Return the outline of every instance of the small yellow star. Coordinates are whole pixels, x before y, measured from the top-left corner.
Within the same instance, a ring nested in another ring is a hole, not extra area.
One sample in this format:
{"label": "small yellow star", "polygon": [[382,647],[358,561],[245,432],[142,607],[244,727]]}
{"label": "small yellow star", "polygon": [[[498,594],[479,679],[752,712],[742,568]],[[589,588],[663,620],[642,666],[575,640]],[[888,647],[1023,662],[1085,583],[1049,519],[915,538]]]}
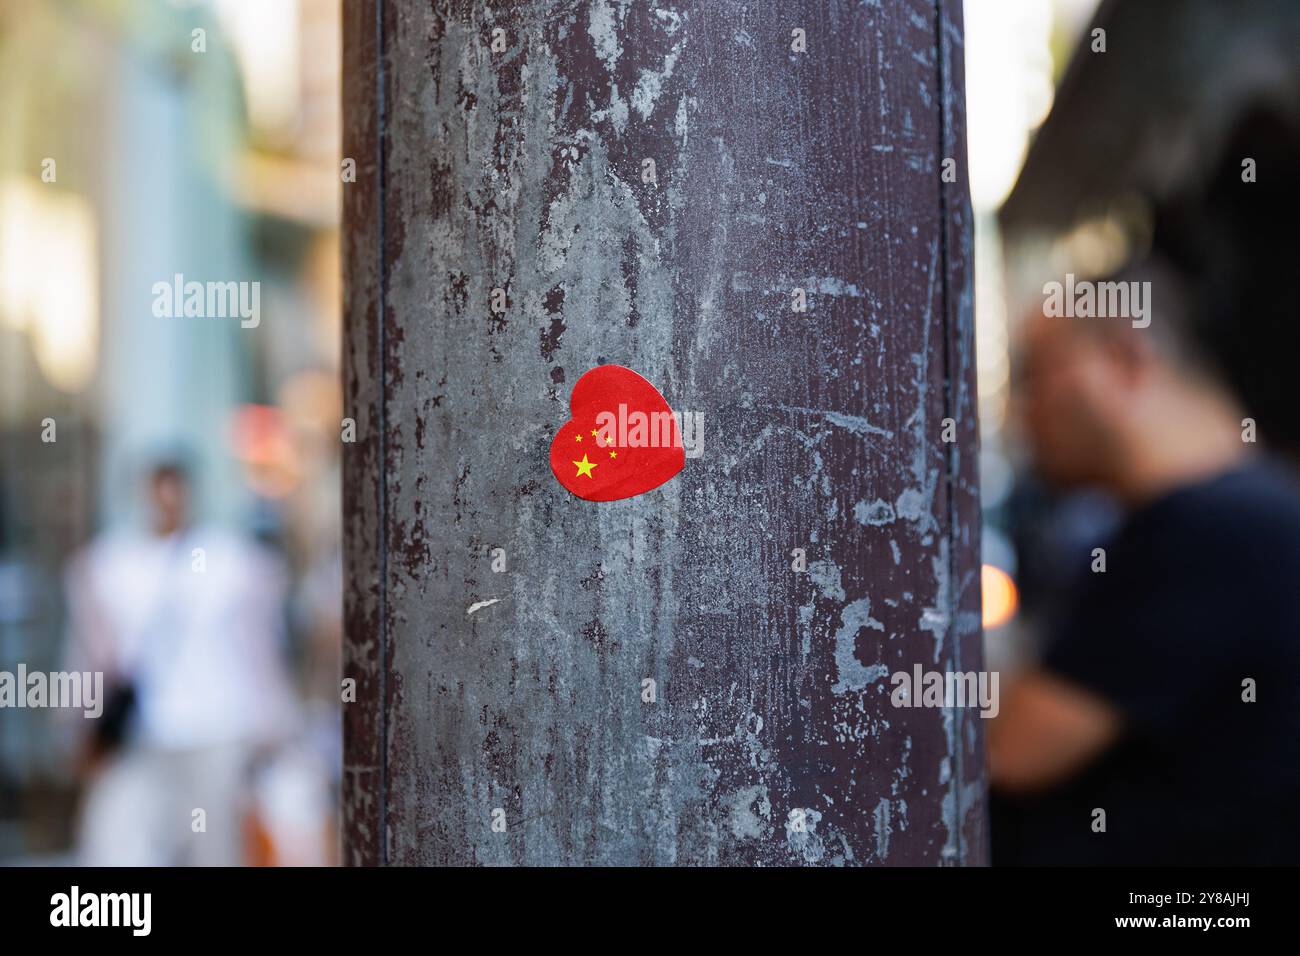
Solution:
{"label": "small yellow star", "polygon": [[611,459],[617,457],[617,452],[615,451],[610,451],[609,456]]}
{"label": "small yellow star", "polygon": [[593,470],[598,464],[589,462],[587,455],[584,454],[582,461],[573,461],[572,463],[576,466],[578,470],[575,478],[584,475],[594,478]]}
{"label": "small yellow star", "polygon": [[576,435],[575,436],[575,441],[580,442],[582,441],[582,437],[580,434]]}
{"label": "small yellow star", "polygon": [[591,436],[596,437],[598,433],[596,429],[591,430]]}

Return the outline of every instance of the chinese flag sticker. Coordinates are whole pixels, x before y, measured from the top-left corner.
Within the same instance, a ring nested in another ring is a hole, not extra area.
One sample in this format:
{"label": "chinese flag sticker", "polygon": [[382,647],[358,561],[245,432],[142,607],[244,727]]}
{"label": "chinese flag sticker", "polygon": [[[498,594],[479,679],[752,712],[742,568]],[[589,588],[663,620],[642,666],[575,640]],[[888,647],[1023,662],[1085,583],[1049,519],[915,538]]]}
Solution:
{"label": "chinese flag sticker", "polygon": [[552,442],[550,457],[551,468],[561,485],[578,497],[591,501],[611,501],[632,497],[654,489],[675,476],[685,465],[680,422],[656,387],[631,369],[616,365],[602,365],[587,372],[575,383],[570,399],[571,418],[560,428]]}

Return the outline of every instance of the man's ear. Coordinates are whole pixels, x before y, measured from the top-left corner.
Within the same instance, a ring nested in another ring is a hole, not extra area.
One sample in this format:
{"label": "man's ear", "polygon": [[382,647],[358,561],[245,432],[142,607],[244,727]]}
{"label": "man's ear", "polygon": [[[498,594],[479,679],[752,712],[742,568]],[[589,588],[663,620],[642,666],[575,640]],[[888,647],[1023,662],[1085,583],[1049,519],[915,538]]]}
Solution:
{"label": "man's ear", "polygon": [[1104,348],[1107,359],[1115,366],[1116,373],[1123,383],[1131,386],[1137,384],[1152,373],[1160,362],[1160,357],[1151,340],[1142,330],[1125,327],[1109,331],[1105,336]]}

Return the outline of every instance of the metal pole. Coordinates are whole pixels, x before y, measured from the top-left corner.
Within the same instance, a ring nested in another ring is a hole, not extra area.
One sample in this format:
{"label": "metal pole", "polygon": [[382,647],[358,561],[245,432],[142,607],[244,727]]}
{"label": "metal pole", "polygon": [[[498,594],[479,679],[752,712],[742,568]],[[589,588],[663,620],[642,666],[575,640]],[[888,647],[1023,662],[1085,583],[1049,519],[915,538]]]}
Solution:
{"label": "metal pole", "polygon": [[[575,2],[532,0],[503,4],[363,0],[345,5],[345,157],[356,160],[356,182],[344,182],[345,388],[357,441],[345,447],[347,677],[357,688],[345,711],[345,860],[358,864],[955,864],[985,862],[982,735],[975,709],[893,706],[891,674],[980,669],[977,450],[960,6],[953,2]],[[604,363],[630,367],[655,385],[673,409],[704,421],[704,450],[662,487],[618,502],[586,502],[560,487],[547,457],[579,376]]]}

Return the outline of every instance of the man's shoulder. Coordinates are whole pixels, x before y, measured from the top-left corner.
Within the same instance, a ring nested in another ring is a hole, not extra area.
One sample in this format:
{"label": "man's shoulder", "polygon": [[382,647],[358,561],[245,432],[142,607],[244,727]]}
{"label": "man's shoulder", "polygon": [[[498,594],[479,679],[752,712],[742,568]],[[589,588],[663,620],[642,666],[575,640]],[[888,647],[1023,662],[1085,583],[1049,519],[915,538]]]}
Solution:
{"label": "man's shoulder", "polygon": [[126,529],[112,528],[100,532],[85,544],[71,556],[69,563],[74,568],[92,571],[101,567],[131,562],[147,549],[147,541],[142,535]]}
{"label": "man's shoulder", "polygon": [[1170,545],[1196,542],[1247,546],[1267,543],[1300,556],[1300,479],[1271,462],[1260,462],[1244,467],[1176,493],[1154,508],[1151,524],[1170,536]]}

